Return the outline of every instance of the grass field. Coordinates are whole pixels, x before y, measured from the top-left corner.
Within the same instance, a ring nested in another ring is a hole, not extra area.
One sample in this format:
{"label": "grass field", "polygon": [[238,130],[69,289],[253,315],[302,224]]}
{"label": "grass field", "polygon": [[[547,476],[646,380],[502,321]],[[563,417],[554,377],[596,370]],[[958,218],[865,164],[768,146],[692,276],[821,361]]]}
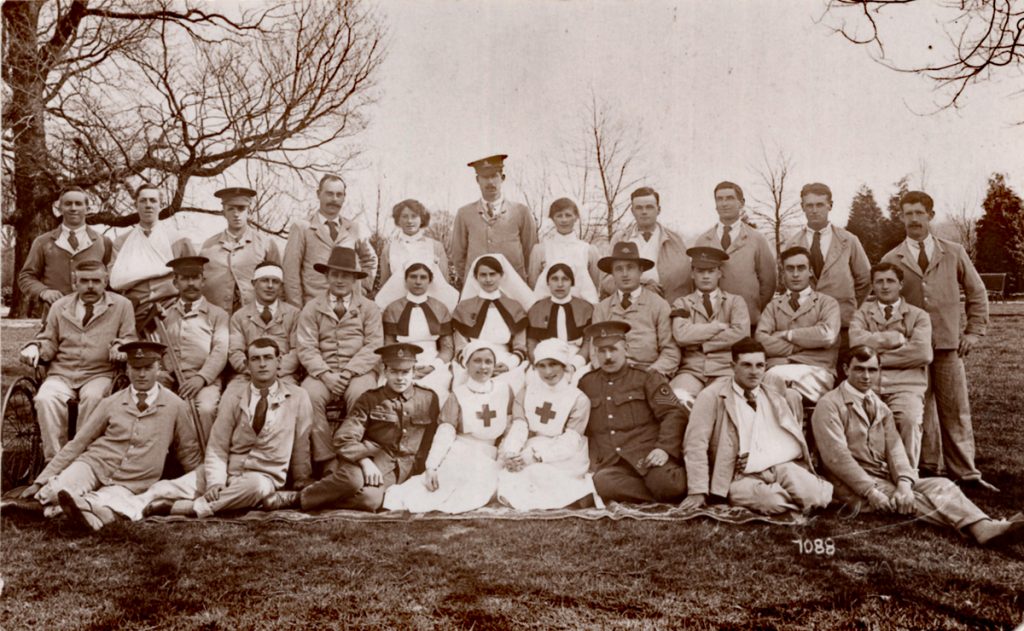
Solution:
{"label": "grass field", "polygon": [[[977,548],[953,532],[918,523],[863,516],[851,521],[828,511],[800,530],[766,525],[722,525],[710,521],[656,522],[562,520],[555,522],[440,521],[399,523],[145,523],[110,528],[95,537],[68,533],[60,522],[5,516],[0,524],[0,569],[4,583],[0,606],[1,628],[334,628],[338,627],[503,629],[508,628],[840,628],[863,629],[1009,628],[1024,621],[1024,542],[993,550]],[[996,305],[989,336],[968,361],[980,468],[1003,492],[973,497],[982,507],[1002,517],[1024,507],[1024,347],[1024,307]],[[13,363],[23,332],[3,330],[4,381],[19,370]],[[800,552],[797,539],[832,539],[833,555]]]}

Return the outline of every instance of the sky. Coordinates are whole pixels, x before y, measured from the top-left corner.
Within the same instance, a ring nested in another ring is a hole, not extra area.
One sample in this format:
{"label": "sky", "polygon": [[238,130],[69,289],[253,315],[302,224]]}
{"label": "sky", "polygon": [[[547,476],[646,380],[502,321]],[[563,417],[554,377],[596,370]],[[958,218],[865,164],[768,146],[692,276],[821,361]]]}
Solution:
{"label": "sky", "polygon": [[[388,26],[388,52],[378,83],[379,99],[369,112],[372,124],[358,139],[363,152],[357,167],[347,174],[350,209],[372,204],[379,184],[387,207],[412,196],[433,209],[454,209],[480,196],[468,161],[495,153],[508,153],[506,197],[523,199],[515,184],[538,180],[545,168],[555,170],[578,139],[589,94],[603,100],[640,143],[638,175],[662,194],[663,221],[693,236],[716,221],[712,188],[723,179],[742,185],[749,204],[765,195],[755,172],[764,151],[773,156],[780,150],[791,155],[794,199],[801,184],[821,180],[834,190],[833,222],[844,226],[851,198],[862,183],[870,186],[883,209],[897,179],[909,174],[912,188],[924,188],[935,197],[939,214],[966,204],[978,209],[992,171],[1005,172],[1018,193],[1024,183],[1024,126],[1013,125],[1023,117],[1020,74],[972,87],[960,109],[936,110],[943,97],[925,77],[892,71],[873,60],[870,48],[853,45],[829,29],[845,15],[854,26],[856,14],[831,14],[820,24],[825,1],[725,2],[497,0],[388,0],[377,5]],[[915,8],[892,7],[881,22],[890,58],[910,63],[946,49],[943,19],[930,2]],[[571,193],[561,182],[549,183],[552,198]]]}

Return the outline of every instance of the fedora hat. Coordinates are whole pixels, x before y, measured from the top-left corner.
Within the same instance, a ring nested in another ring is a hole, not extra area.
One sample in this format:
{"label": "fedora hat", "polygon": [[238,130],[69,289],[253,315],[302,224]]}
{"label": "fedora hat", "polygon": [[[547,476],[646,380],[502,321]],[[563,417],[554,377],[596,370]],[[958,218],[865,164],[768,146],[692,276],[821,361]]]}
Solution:
{"label": "fedora hat", "polygon": [[598,268],[605,273],[611,273],[613,265],[615,261],[630,261],[638,263],[642,271],[646,271],[655,267],[655,263],[648,259],[639,257],[638,245],[630,241],[620,241],[614,245],[611,255],[601,258],[598,262]]}
{"label": "fedora hat", "polygon": [[337,270],[351,273],[357,278],[366,278],[367,274],[359,269],[356,254],[352,248],[338,246],[333,248],[326,263],[318,263],[314,265],[314,269],[318,272],[325,274],[330,270]]}

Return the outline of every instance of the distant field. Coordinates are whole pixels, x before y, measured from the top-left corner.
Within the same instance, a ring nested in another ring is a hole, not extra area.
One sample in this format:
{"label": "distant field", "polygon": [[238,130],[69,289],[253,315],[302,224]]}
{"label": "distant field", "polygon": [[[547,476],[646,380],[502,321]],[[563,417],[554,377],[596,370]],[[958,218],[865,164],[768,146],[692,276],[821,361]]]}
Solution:
{"label": "distant field", "polygon": [[[508,628],[727,629],[766,628],[951,629],[1008,628],[1024,620],[1024,543],[996,550],[978,549],[950,531],[878,517],[847,520],[829,511],[801,530],[761,525],[734,526],[705,521],[671,523],[619,521],[351,523],[142,523],[83,537],[65,532],[60,523],[5,517],[0,524],[0,569],[4,583],[0,620],[2,628],[201,628],[206,629],[335,627],[504,629]],[[979,350],[968,358],[980,467],[1004,492],[975,497],[983,508],[1001,516],[1024,508],[1024,385],[1024,306],[996,304],[990,333]],[[6,381],[16,370],[16,349],[26,334],[3,328],[3,367]],[[834,555],[802,554],[794,539],[831,539]]]}

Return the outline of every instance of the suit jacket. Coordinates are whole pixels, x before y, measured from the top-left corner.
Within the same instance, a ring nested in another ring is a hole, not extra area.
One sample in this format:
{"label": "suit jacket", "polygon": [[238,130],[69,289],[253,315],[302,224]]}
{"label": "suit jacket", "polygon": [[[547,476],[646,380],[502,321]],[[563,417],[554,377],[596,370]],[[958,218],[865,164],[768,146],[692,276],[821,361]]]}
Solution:
{"label": "suit jacket", "polygon": [[74,438],[63,447],[36,479],[36,483],[43,485],[66,469],[71,463],[79,461],[89,466],[102,486],[115,485],[122,486],[137,494],[146,490],[159,480],[170,448],[174,447],[178,461],[186,471],[191,471],[202,462],[202,454],[187,404],[167,388],[158,385],[159,391],[156,401],[144,411],[139,411],[128,387],[102,400],[91,414],[89,423],[80,428]]}
{"label": "suit jacket", "polygon": [[532,213],[524,204],[503,200],[504,212],[489,224],[482,216],[483,201],[477,200],[458,209],[454,223],[452,237],[452,260],[459,279],[465,279],[470,272],[467,268],[479,256],[490,253],[502,253],[522,279],[527,280],[527,264],[529,256],[537,240],[537,229]]}
{"label": "suit jacket", "polygon": [[933,347],[937,350],[953,350],[959,347],[961,324],[960,289],[964,290],[967,316],[965,334],[985,335],[989,318],[987,292],[979,275],[962,246],[950,241],[933,236],[935,248],[926,273],[922,272],[905,241],[885,255],[882,260],[900,265],[905,273],[902,296],[914,306],[924,309],[931,317]]}
{"label": "suit jacket", "polygon": [[281,258],[277,244],[273,238],[250,227],[237,243],[230,238],[226,231],[216,234],[205,241],[202,245],[199,254],[210,259],[204,269],[204,283],[203,294],[211,303],[218,306],[230,314],[234,312],[233,305],[236,290],[243,306],[254,302],[252,278],[256,266],[265,260],[280,264]]}
{"label": "suit jacket", "polygon": [[226,391],[220,402],[207,446],[204,464],[206,487],[226,483],[229,477],[254,472],[268,476],[274,483],[276,488],[283,488],[290,469],[292,481],[307,481],[312,478],[310,434],[311,430],[312,408],[308,395],[301,387],[278,381],[278,392],[268,397],[268,415],[262,430],[256,435],[249,412],[253,388],[248,384],[243,388],[233,388]]}
{"label": "suit jacket", "polygon": [[[661,242],[656,267],[659,280],[657,291],[669,303],[692,290],[690,283],[691,277],[690,260],[686,253],[687,247],[685,241],[678,233],[659,224],[661,232]],[[609,251],[618,242],[638,238],[639,229],[633,225],[616,233],[608,244]],[[601,282],[601,295],[607,297],[615,292],[614,281],[610,274],[605,274]]]}
{"label": "suit jacket", "polygon": [[[768,367],[785,364],[805,364],[824,368],[835,374],[839,343],[840,311],[838,303],[831,297],[815,291],[800,306],[795,313],[789,305],[787,293],[780,294],[770,302],[764,311],[756,329],[755,337],[767,349]],[[787,341],[772,334],[779,331],[791,331],[791,341]]]}
{"label": "suit jacket", "polygon": [[97,376],[113,377],[114,367],[109,358],[110,348],[136,339],[134,310],[129,300],[107,290],[95,307],[92,319],[83,327],[75,312],[80,300],[77,294],[66,295],[54,302],[48,312],[44,327],[30,343],[39,346],[40,360],[50,362],[48,376],[60,377],[76,388]]}
{"label": "suit jacket", "polygon": [[320,211],[314,211],[306,220],[295,220],[291,227],[283,258],[285,300],[300,308],[310,301],[323,295],[327,288],[326,276],[313,268],[315,264],[327,262],[334,246],[352,247],[357,253],[360,270],[368,275],[362,282],[363,289],[369,292],[373,288],[378,262],[377,256],[369,240],[371,231],[362,222],[352,221],[339,215],[337,219],[340,224],[337,242],[331,240],[329,229],[318,216]]}
{"label": "suit jacket", "polygon": [[[832,297],[839,303],[842,328],[848,327],[854,312],[867,296],[871,288],[870,262],[858,237],[844,229],[830,224],[827,229],[833,231],[828,253],[823,253],[824,261],[821,275],[816,281],[816,290]],[[813,235],[811,230],[805,227],[787,240],[783,246],[783,250],[796,246],[809,247]]]}
{"label": "suit jacket", "polygon": [[72,294],[71,272],[75,264],[82,260],[93,259],[109,263],[113,248],[111,240],[89,227],[85,227],[85,232],[92,242],[89,246],[73,255],[65,249],[56,245],[63,228],[59,227],[37,237],[33,242],[23,266],[18,275],[18,284],[23,293],[32,298],[38,298],[42,292],[51,289],[59,291],[64,295]]}
{"label": "suit jacket", "polygon": [[374,351],[383,344],[383,330],[380,308],[370,300],[353,294],[348,310],[340,320],[332,309],[327,295],[322,295],[306,304],[300,313],[295,337],[299,360],[310,376],[317,377],[331,370],[339,372],[347,370],[354,376],[362,375],[371,371],[377,364],[379,357]]}
{"label": "suit jacket", "polygon": [[295,375],[299,368],[298,354],[294,341],[300,310],[288,303],[278,299],[276,312],[269,323],[264,323],[260,316],[261,310],[256,302],[245,306],[230,317],[229,328],[229,349],[228,360],[233,369],[238,373],[247,374],[247,347],[253,340],[263,337],[273,339],[278,345],[281,354],[278,371],[278,377]]}
{"label": "suit jacket", "polygon": [[644,369],[654,370],[669,378],[675,375],[679,365],[681,353],[672,336],[671,308],[667,302],[651,290],[642,289],[640,296],[627,310],[623,309],[616,293],[601,301],[594,309],[593,322],[611,320],[623,321],[630,325],[631,329],[626,335],[628,356],[631,364]]}
{"label": "suit jacket", "polygon": [[882,402],[877,403],[875,419],[867,419],[863,409],[842,385],[822,396],[815,408],[812,418],[812,424],[815,443],[828,479],[836,486],[837,496],[846,498],[863,497],[875,486],[875,478],[885,479],[895,484],[902,477],[914,483],[917,479],[916,471],[911,467],[891,410]]}
{"label": "suit jacket", "polygon": [[[926,312],[902,300],[898,310],[894,311],[892,319],[887,322],[884,316],[883,306],[875,301],[865,302],[854,314],[850,324],[849,341],[851,347],[864,344],[873,347],[878,351],[881,365],[880,394],[887,394],[900,391],[926,392],[928,380],[928,366],[933,359],[931,321]],[[889,348],[902,334],[907,342],[897,348]]]}
{"label": "suit jacket", "polygon": [[[704,307],[701,292],[697,291],[676,300],[672,307],[672,328],[674,341],[680,346],[682,354],[681,372],[704,377],[729,376],[733,375],[731,347],[739,340],[749,336],[750,326],[746,303],[742,297],[719,290],[718,298],[712,302],[713,314],[709,317]],[[722,332],[717,328],[721,322],[730,326]]]}
{"label": "suit jacket", "polygon": [[[734,478],[739,446],[739,438],[732,384],[732,379],[712,384],[699,393],[690,414],[690,421],[684,437],[684,454],[689,494],[712,494],[723,497],[728,497],[729,488]],[[762,391],[766,394],[774,413],[782,428],[799,442],[803,453],[799,464],[814,472],[808,447],[802,431],[803,410],[800,396],[792,391],[782,392],[762,384]]]}
{"label": "suit jacket", "polygon": [[[756,325],[763,310],[775,293],[777,278],[777,265],[772,247],[765,236],[755,229],[742,222],[736,222],[732,228],[738,227],[727,252],[729,259],[722,267],[722,277],[718,285],[724,291],[741,296],[746,302],[749,319],[752,324]],[[696,239],[694,246],[721,248],[721,242],[717,234],[717,224]]]}
{"label": "suit jacket", "polygon": [[[203,377],[207,385],[212,384],[220,375],[227,363],[229,343],[229,332],[228,313],[203,299],[196,302],[192,307],[192,311],[187,315],[182,312],[180,302],[176,301],[172,307],[167,310],[164,323],[170,339],[165,341],[168,346],[167,353],[175,353],[184,378],[188,379],[197,374]],[[165,356],[164,365],[166,372],[171,372],[173,366]]]}

